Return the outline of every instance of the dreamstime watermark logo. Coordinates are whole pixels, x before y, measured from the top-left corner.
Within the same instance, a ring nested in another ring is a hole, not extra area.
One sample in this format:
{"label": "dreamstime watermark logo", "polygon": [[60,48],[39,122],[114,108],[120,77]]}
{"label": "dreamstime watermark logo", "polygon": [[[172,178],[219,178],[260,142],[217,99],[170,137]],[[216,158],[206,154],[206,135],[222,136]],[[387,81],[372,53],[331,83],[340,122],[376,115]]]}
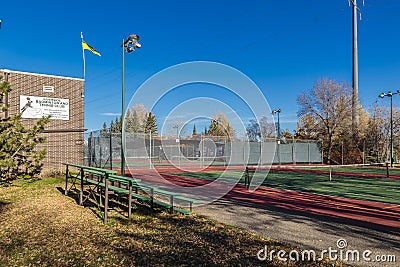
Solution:
{"label": "dreamstime watermark logo", "polygon": [[[161,133],[168,127],[175,127],[177,132],[176,141],[158,139],[157,147],[148,151],[148,137],[132,141],[132,136],[126,128],[126,122],[122,127],[125,132],[124,149],[127,162],[131,159],[140,157],[142,161],[149,160],[148,166],[152,164],[151,158],[156,154],[162,154],[174,168],[187,172],[197,172],[207,169],[214,162],[220,151],[224,150],[223,160],[225,166],[236,165],[246,166],[250,160],[250,142],[241,139],[240,147],[236,144],[221,148],[221,140],[204,135],[198,145],[200,151],[183,154],[179,138],[179,131],[184,125],[179,126],[176,122],[178,118],[186,124],[199,118],[211,121],[213,115],[209,112],[217,113],[222,110],[230,115],[229,125],[235,125],[235,132],[246,133],[246,128],[251,118],[258,122],[264,117],[274,126],[274,122],[270,107],[264,95],[254,82],[247,76],[238,70],[229,66],[215,62],[197,61],[179,64],[165,69],[152,76],[137,89],[129,104],[129,108],[141,103],[151,111],[169,108],[166,118],[157,118]],[[193,197],[198,197],[201,204],[210,203],[224,196],[242,179],[243,173],[222,171],[218,178],[210,182],[192,187],[180,186],[165,179],[157,172],[157,168],[150,168],[149,172],[153,173],[153,178],[157,177],[157,185],[161,184],[174,192],[189,194]],[[275,143],[271,142],[268,147],[268,153],[261,153],[259,162],[264,168],[262,174],[256,169],[248,190],[253,191],[261,185],[264,180],[275,155]],[[211,94],[202,94],[201,84],[213,88]],[[193,163],[197,155],[200,159],[197,167]],[[194,91],[189,92],[181,89],[185,87]],[[182,90],[182,94],[176,95],[178,90]],[[219,97],[218,92],[220,92],[224,97]]]}
{"label": "dreamstime watermark logo", "polygon": [[285,262],[289,260],[292,261],[322,261],[325,259],[332,261],[336,261],[357,262],[361,261],[372,262],[389,262],[393,263],[396,262],[396,255],[392,254],[383,255],[379,254],[374,255],[371,250],[365,250],[363,251],[348,249],[348,245],[346,239],[338,239],[334,248],[330,247],[326,249],[320,251],[312,250],[303,250],[300,252],[296,250],[287,251],[283,250],[269,250],[267,245],[257,253],[257,258],[261,261],[273,261],[275,257],[279,261]]}

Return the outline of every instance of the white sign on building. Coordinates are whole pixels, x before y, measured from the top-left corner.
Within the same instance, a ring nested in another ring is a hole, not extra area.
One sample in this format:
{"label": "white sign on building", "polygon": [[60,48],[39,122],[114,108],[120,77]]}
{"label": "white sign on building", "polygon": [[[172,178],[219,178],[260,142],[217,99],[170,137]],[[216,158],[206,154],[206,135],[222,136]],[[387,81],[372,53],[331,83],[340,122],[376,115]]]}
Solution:
{"label": "white sign on building", "polygon": [[50,119],[55,120],[69,120],[69,99],[54,98],[31,96],[20,95],[20,111],[22,114],[22,118],[32,118],[36,119],[48,116],[51,116]]}

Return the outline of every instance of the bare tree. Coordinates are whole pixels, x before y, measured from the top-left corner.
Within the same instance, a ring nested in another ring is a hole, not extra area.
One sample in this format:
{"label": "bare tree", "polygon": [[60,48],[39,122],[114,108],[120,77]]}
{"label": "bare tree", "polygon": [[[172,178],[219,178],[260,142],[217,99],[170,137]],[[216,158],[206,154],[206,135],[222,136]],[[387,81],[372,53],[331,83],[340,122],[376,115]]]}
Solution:
{"label": "bare tree", "polygon": [[146,123],[149,112],[149,111],[143,104],[139,103],[139,104],[134,105],[132,109],[133,109],[132,120],[132,131],[135,132],[144,132],[145,124]]}
{"label": "bare tree", "polygon": [[295,135],[296,140],[297,139],[312,140],[317,140],[319,137],[318,128],[316,124],[316,119],[315,121],[314,117],[309,114],[305,114],[299,118]]}
{"label": "bare tree", "polygon": [[[365,132],[366,140],[366,156],[368,161],[373,162],[381,162],[389,160],[390,132],[390,108],[375,104],[370,111],[371,115],[368,122],[368,126]],[[399,150],[399,145],[398,138],[400,135],[400,112],[398,108],[394,106],[393,111],[393,129],[394,151],[398,156]]]}
{"label": "bare tree", "polygon": [[351,129],[351,89],[349,85],[325,78],[324,78],[317,81],[311,90],[303,93],[296,99],[300,107],[298,114],[301,121],[303,116],[308,116],[308,121],[312,121],[312,124],[307,125],[307,127],[312,127],[306,131],[316,133],[316,137],[325,141],[328,159],[329,164],[331,161],[331,156],[333,141],[334,137],[339,134]]}
{"label": "bare tree", "polygon": [[275,127],[273,122],[269,122],[268,118],[266,116],[262,116],[260,120],[258,121],[254,119],[249,120],[249,123],[246,128],[246,133],[249,140],[254,142],[257,141],[264,141],[268,138],[272,138],[275,137]]}
{"label": "bare tree", "polygon": [[265,140],[268,138],[273,138],[275,137],[276,129],[275,125],[272,121],[270,122],[266,116],[262,116],[259,123],[260,123],[260,128],[261,140]]}
{"label": "bare tree", "polygon": [[257,142],[261,136],[260,127],[259,123],[255,119],[251,119],[250,121],[249,119],[249,123],[246,128],[246,132],[248,140],[252,142]]}

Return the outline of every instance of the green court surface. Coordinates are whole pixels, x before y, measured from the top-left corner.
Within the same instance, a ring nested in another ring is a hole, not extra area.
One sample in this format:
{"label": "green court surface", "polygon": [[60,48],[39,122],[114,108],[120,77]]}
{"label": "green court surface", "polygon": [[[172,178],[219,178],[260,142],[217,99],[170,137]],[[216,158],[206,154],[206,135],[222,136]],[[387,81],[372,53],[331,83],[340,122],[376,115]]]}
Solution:
{"label": "green court surface", "polygon": [[[339,166],[341,167],[335,167],[335,166],[331,168],[332,173],[333,172],[345,172],[356,173],[369,174],[373,174],[386,175],[387,171],[385,167],[345,167]],[[389,171],[390,175],[399,176],[400,176],[400,168],[390,168]],[[319,167],[315,168],[309,167],[311,168],[306,168],[304,169],[311,170],[322,170],[328,172],[330,168],[327,167],[323,168]]]}
{"label": "green court surface", "polygon": [[[333,174],[331,182],[328,174],[301,173],[277,171],[272,170],[267,174],[262,174],[266,176],[262,186],[286,190],[295,190],[293,191],[333,196],[364,200],[391,203],[400,205],[400,179],[357,177],[349,177]],[[214,180],[219,178],[223,172],[200,172],[192,173],[188,172],[182,173],[170,173],[171,175],[210,180]],[[235,171],[226,171],[223,177],[238,177],[241,172]],[[240,183],[244,183],[244,175],[240,178]],[[248,174],[252,177],[253,171]],[[340,171],[344,170],[341,167]],[[371,173],[377,173],[376,171]]]}

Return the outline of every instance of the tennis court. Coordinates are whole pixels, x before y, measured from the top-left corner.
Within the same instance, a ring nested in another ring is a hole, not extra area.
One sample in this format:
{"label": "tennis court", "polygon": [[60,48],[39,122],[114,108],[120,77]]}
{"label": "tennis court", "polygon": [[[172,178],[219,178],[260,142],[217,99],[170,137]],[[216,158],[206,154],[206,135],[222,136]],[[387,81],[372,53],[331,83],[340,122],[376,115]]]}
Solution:
{"label": "tennis court", "polygon": [[[390,178],[386,178],[386,168],[378,167],[357,167],[339,166],[334,168],[320,167],[303,167],[299,168],[291,167],[273,167],[269,172],[261,171],[265,173],[265,179],[261,186],[272,188],[323,195],[339,197],[396,204],[400,205],[400,169],[390,169]],[[226,171],[185,172],[176,172],[170,173],[171,175],[206,180],[213,180],[218,179],[224,172],[224,176],[238,177],[243,172],[240,182],[244,184],[244,175],[243,170],[228,170]],[[252,177],[254,170],[249,171],[249,176]]]}

